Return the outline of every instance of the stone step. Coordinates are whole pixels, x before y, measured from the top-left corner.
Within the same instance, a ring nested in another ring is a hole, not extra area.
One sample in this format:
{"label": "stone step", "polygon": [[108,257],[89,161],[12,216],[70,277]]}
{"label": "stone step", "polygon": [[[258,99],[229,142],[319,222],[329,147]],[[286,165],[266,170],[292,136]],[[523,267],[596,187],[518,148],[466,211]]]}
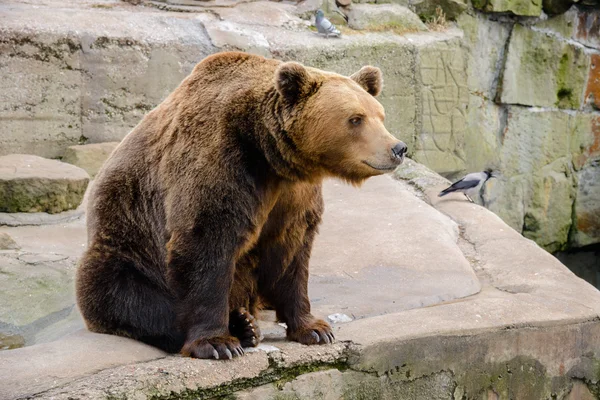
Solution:
{"label": "stone step", "polygon": [[93,179],[103,164],[120,142],[106,142],[104,143],[99,143],[83,145],[77,145],[68,147],[65,152],[62,161],[84,169]]}
{"label": "stone step", "polygon": [[82,169],[69,164],[32,155],[13,154],[0,157],[0,212],[10,213],[27,212],[44,212],[53,214],[77,208],[82,200],[90,179],[88,174]]}

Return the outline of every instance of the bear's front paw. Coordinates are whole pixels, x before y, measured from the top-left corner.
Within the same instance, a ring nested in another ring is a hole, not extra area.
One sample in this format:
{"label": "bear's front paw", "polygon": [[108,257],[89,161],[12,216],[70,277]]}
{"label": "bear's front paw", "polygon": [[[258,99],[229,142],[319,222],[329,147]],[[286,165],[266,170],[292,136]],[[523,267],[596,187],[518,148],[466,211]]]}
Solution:
{"label": "bear's front paw", "polygon": [[229,329],[231,334],[240,340],[242,347],[256,347],[262,339],[260,330],[254,317],[243,308],[239,308],[239,309],[232,311],[229,318]]}
{"label": "bear's front paw", "polygon": [[244,355],[244,351],[240,344],[240,342],[236,337],[230,336],[220,336],[206,339],[199,339],[192,341],[187,341],[184,345],[181,351],[182,355],[195,358],[208,359],[212,358],[217,359],[230,359]]}
{"label": "bear's front paw", "polygon": [[290,340],[299,342],[306,345],[321,344],[328,344],[333,343],[335,339],[330,326],[327,322],[319,319],[316,319],[311,322],[293,331],[288,330],[287,337]]}

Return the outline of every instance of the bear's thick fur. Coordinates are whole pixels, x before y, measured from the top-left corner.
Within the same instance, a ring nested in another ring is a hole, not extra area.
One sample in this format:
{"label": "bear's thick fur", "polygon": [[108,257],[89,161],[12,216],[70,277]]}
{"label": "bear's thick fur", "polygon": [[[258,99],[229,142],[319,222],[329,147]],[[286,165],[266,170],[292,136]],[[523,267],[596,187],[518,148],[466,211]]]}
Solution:
{"label": "bear's thick fur", "polygon": [[131,337],[169,351],[201,358],[228,358],[243,354],[243,346],[257,345],[260,336],[251,316],[261,304],[275,308],[278,319],[287,324],[287,338],[306,344],[329,343],[334,339],[329,324],[312,316],[307,291],[309,256],[323,209],[321,182],[326,177],[338,177],[356,185],[368,177],[391,171],[401,163],[407,147],[391,135],[383,126],[384,110],[374,98],[381,91],[382,73],[375,67],[364,67],[350,78],[302,66],[293,62],[285,63],[243,53],[219,53],[204,59],[170,96],[143,119],[115,150],[96,178],[88,206],[88,248],[81,261],[76,281],[78,305],[90,330]]}

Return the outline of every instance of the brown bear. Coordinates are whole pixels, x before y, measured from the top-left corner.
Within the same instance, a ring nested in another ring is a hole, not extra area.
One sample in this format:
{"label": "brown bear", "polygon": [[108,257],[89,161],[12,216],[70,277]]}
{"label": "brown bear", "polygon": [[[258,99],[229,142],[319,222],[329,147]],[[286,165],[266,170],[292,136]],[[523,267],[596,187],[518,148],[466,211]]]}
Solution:
{"label": "brown bear", "polygon": [[384,128],[384,109],[375,98],[382,89],[381,70],[367,65],[349,78],[290,62],[286,63],[240,52],[225,52],[206,57],[162,103],[149,113],[123,140],[97,175],[88,203],[88,248],[79,265],[76,282],[78,305],[90,331],[127,336],[169,351],[200,358],[229,358],[244,354],[243,347],[258,345],[259,334],[252,316],[260,306],[271,306],[287,328],[287,338],[304,344],[331,343],[334,339],[330,325],[312,316],[307,291],[309,257],[323,210],[321,183],[325,177],[337,177],[353,184],[395,169],[402,161],[407,147]]}

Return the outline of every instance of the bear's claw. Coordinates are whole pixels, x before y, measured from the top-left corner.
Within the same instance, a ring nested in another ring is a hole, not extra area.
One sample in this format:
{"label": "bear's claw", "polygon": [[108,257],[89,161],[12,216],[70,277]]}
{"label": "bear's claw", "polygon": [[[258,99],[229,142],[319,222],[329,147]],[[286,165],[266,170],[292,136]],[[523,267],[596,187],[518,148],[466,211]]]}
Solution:
{"label": "bear's claw", "polygon": [[218,359],[230,359],[244,355],[244,351],[240,344],[240,342],[236,337],[230,336],[225,336],[206,339],[200,339],[186,343],[181,351],[181,354],[195,358],[207,359],[211,358]]}
{"label": "bear's claw", "polygon": [[322,320],[315,319],[314,321],[308,324],[303,327],[292,332],[288,332],[288,339],[308,345],[319,344],[330,344],[335,342],[335,338],[329,324]]}
{"label": "bear's claw", "polygon": [[256,347],[262,339],[260,330],[254,317],[244,308],[239,308],[239,309],[232,311],[229,318],[229,329],[231,334],[240,340],[242,347]]}

